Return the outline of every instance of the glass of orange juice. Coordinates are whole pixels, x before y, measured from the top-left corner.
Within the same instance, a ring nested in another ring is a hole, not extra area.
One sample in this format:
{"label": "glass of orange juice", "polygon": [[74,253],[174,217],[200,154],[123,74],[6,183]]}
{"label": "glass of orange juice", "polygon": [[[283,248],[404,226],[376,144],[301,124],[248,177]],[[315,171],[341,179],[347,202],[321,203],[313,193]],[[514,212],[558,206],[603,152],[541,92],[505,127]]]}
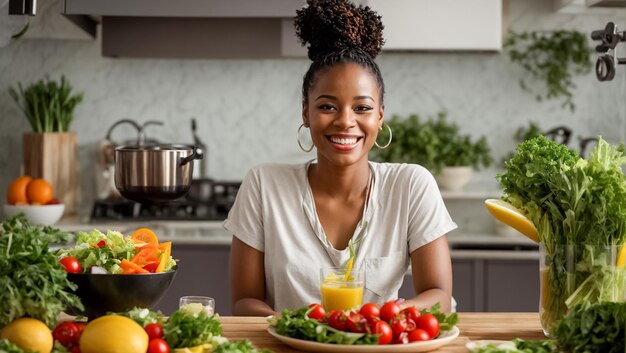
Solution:
{"label": "glass of orange juice", "polygon": [[346,267],[326,267],[321,269],[321,294],[322,304],[326,311],[337,310],[345,310],[361,306],[362,302],[363,292],[365,280],[365,271],[360,269],[353,269],[346,275]]}

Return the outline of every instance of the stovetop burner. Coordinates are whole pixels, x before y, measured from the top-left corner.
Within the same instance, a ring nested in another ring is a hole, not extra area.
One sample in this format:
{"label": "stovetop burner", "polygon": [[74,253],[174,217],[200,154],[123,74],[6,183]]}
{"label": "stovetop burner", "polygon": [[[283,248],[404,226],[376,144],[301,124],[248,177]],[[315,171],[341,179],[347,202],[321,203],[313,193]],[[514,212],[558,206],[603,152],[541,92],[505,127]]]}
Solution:
{"label": "stovetop burner", "polygon": [[127,199],[119,198],[100,199],[95,201],[91,215],[91,221],[115,220],[119,221],[126,220],[178,220],[182,221],[197,220],[209,221],[222,220],[226,219],[229,211],[233,204],[241,182],[216,182],[213,186],[213,195],[210,202],[198,202],[185,198],[165,203],[142,204]]}

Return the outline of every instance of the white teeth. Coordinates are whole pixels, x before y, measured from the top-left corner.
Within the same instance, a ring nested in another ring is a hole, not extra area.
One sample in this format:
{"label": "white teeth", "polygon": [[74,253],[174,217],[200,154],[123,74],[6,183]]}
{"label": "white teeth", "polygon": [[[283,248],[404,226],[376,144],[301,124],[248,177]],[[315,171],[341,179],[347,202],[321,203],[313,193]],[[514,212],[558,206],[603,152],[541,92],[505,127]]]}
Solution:
{"label": "white teeth", "polygon": [[331,142],[344,145],[352,145],[356,143],[357,142],[357,138],[344,138],[330,137]]}

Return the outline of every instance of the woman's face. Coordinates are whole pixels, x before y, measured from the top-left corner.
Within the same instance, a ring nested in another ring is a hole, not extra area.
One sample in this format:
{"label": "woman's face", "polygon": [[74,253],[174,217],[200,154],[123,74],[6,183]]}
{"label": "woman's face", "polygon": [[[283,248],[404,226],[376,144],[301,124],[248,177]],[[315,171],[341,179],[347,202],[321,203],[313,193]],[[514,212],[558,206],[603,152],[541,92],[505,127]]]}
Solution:
{"label": "woman's face", "polygon": [[326,160],[337,166],[348,166],[367,158],[368,153],[374,144],[384,116],[382,103],[380,99],[380,92],[375,76],[366,69],[356,64],[340,64],[318,74],[314,84],[309,91],[308,98],[308,104],[303,107],[303,117],[305,125],[309,126],[312,139],[317,149],[318,161]]}

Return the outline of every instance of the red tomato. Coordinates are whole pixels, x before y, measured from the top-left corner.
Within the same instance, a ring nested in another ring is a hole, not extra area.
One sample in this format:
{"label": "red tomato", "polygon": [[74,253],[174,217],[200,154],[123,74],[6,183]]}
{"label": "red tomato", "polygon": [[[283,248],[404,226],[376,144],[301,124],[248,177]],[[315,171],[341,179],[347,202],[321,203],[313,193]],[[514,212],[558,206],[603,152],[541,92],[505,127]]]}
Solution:
{"label": "red tomato", "polygon": [[79,273],[82,271],[81,266],[79,262],[76,258],[72,257],[65,257],[60,260],[60,263],[63,265],[66,272],[71,273]]}
{"label": "red tomato", "polygon": [[78,342],[79,334],[79,329],[76,324],[70,321],[65,321],[58,324],[55,328],[52,333],[54,340],[58,341],[62,345],[66,347],[70,345]]}
{"label": "red tomato", "polygon": [[403,309],[402,309],[401,313],[405,315],[408,318],[413,320],[414,322],[420,315],[420,313],[418,309],[413,306],[410,306]]}
{"label": "red tomato", "polygon": [[81,353],[79,345],[77,345],[73,346],[70,350],[70,353]]}
{"label": "red tomato", "polygon": [[152,273],[155,273],[157,268],[158,268],[159,264],[159,262],[152,262],[147,264],[142,268]]}
{"label": "red tomato", "polygon": [[151,323],[147,325],[144,329],[148,335],[150,341],[156,338],[160,338],[164,335],[163,334],[162,326],[158,324],[154,323]]}
{"label": "red tomato", "polygon": [[156,338],[149,341],[149,344],[147,353],[169,353],[170,351],[169,345],[168,345],[166,341],[160,338]]}
{"label": "red tomato", "polygon": [[355,311],[350,311],[347,317],[348,328],[351,332],[362,333],[366,333],[368,329],[367,327],[368,323],[367,319],[359,313]]}
{"label": "red tomato", "polygon": [[348,330],[347,317],[343,311],[339,310],[332,310],[328,317],[328,322],[329,326],[338,330],[346,331]]}
{"label": "red tomato", "polygon": [[398,313],[400,313],[401,309],[398,304],[392,301],[391,301],[384,304],[383,305],[380,309],[380,318],[388,322],[392,320]]}
{"label": "red tomato", "polygon": [[320,321],[325,317],[326,313],[324,307],[320,304],[313,303],[308,306],[311,309],[308,314],[308,317]]}
{"label": "red tomato", "polygon": [[425,330],[418,328],[408,333],[408,338],[409,342],[424,341],[430,340],[431,338],[429,334]]}
{"label": "red tomato", "polygon": [[416,320],[416,327],[425,330],[428,334],[430,338],[434,338],[438,335],[440,326],[438,319],[434,315],[430,314],[425,314],[421,316]]}
{"label": "red tomato", "polygon": [[408,318],[401,314],[400,314],[390,321],[390,325],[392,326],[394,337],[400,336],[399,335],[404,332],[408,332],[414,330],[416,326],[415,322],[411,319]]}
{"label": "red tomato", "polygon": [[75,324],[79,330],[79,333],[82,333],[83,330],[86,326],[86,324],[82,323],[75,323]]}
{"label": "red tomato", "polygon": [[368,319],[371,318],[376,318],[380,317],[380,310],[378,306],[372,303],[366,303],[360,308],[359,313]]}
{"label": "red tomato", "polygon": [[393,342],[393,344],[405,344],[409,343],[408,334],[408,332],[403,332],[399,335],[394,337]]}
{"label": "red tomato", "polygon": [[380,320],[376,321],[372,330],[372,334],[379,334],[378,340],[378,344],[381,345],[389,344],[392,340],[393,336],[393,332],[391,326],[387,322]]}
{"label": "red tomato", "polygon": [[96,245],[95,247],[98,248],[100,248],[106,245],[106,244],[105,240],[100,240]]}

